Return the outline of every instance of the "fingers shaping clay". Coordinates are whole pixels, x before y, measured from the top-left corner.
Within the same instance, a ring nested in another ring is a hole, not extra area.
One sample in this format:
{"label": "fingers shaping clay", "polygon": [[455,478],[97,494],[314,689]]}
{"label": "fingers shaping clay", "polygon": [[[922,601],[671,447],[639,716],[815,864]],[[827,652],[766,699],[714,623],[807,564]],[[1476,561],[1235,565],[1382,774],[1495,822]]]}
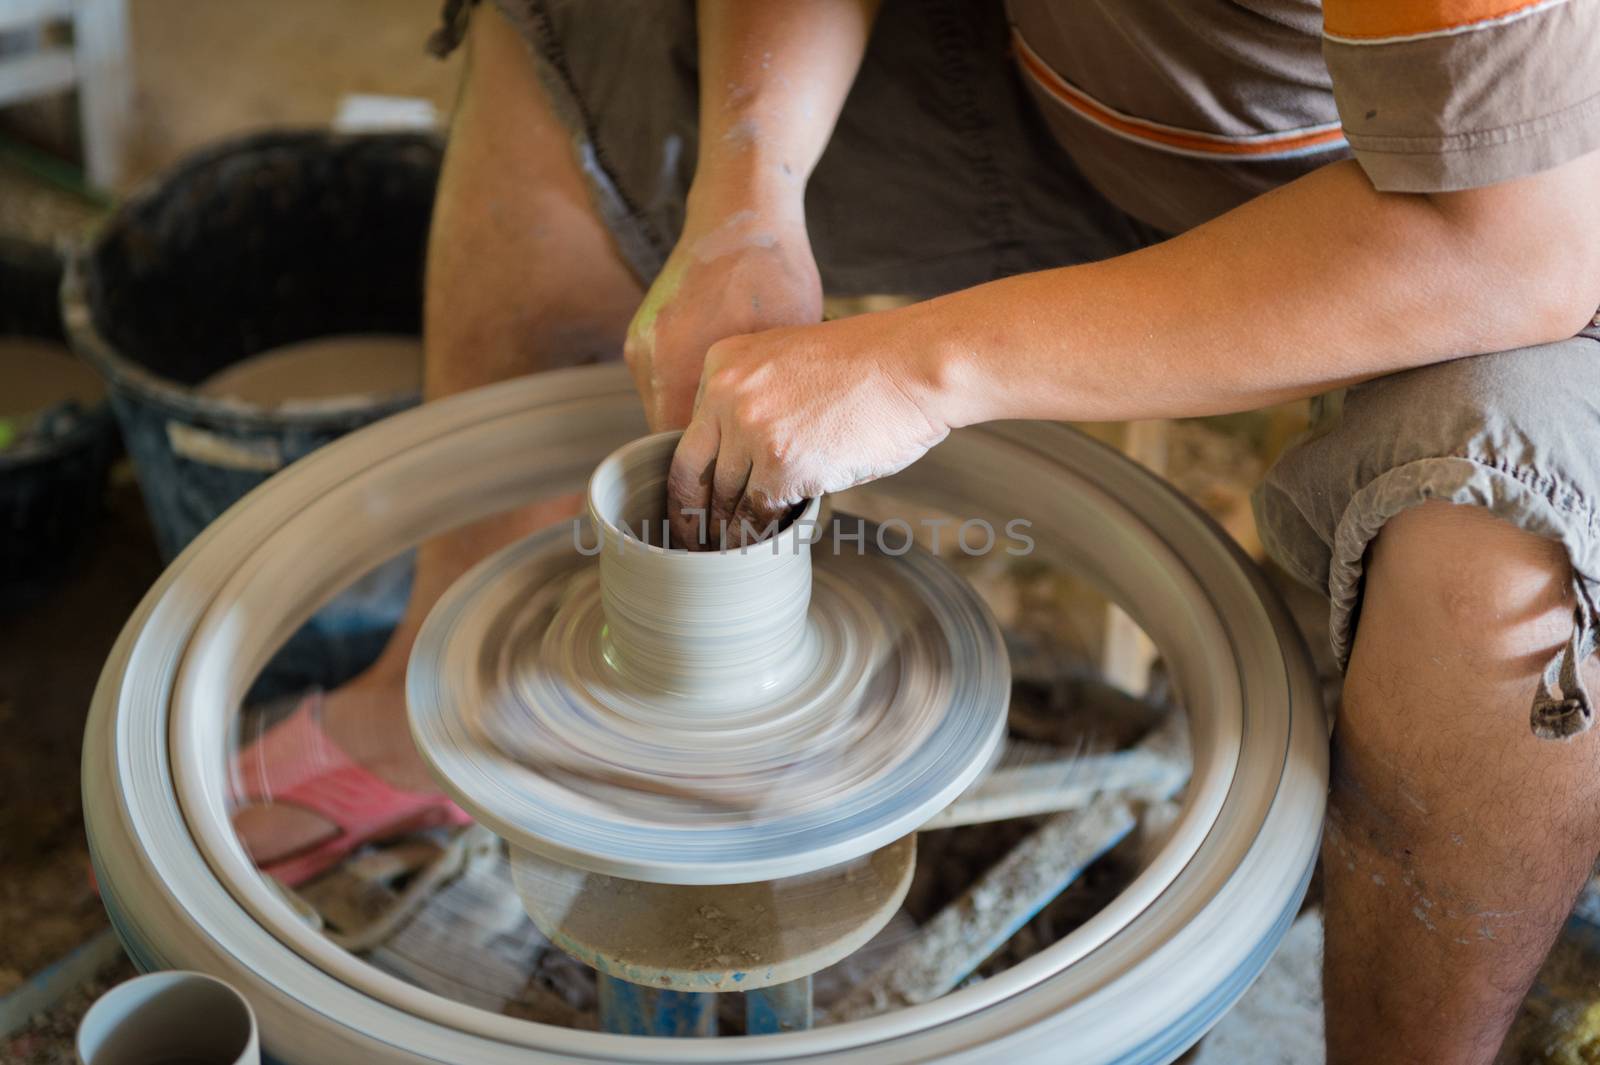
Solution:
{"label": "fingers shaping clay", "polygon": [[[1004,730],[1010,678],[1001,634],[977,594],[933,557],[916,550],[894,557],[875,547],[871,533],[859,541],[816,532],[817,500],[774,537],[740,551],[696,552],[660,547],[665,479],[678,434],[663,434],[630,443],[600,464],[588,486],[589,528],[576,544],[571,528],[550,529],[502,551],[466,574],[436,605],[417,640],[407,679],[412,732],[439,780],[473,815],[523,850],[594,873],[659,883],[724,884],[793,877],[859,857],[910,833],[967,787],[994,756]],[[598,541],[598,560],[584,552]]]}

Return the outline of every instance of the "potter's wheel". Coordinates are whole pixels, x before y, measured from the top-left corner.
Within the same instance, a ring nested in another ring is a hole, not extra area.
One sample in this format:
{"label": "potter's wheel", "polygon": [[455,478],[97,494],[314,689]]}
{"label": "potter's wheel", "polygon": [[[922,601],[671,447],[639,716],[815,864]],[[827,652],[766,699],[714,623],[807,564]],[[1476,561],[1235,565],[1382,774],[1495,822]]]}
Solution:
{"label": "potter's wheel", "polygon": [[[419,1063],[835,1061],[880,1064],[1004,1056],[1013,1061],[1169,1061],[1197,1038],[1258,974],[1297,908],[1314,856],[1326,780],[1326,726],[1313,673],[1278,600],[1230,544],[1172,490],[1131,463],[1067,428],[1026,423],[960,430],[905,472],[872,486],[872,499],[997,520],[1025,519],[1038,548],[1022,580],[1069,574],[1120,604],[1154,642],[1186,712],[1193,771],[1176,819],[1114,898],[1024,958],[922,1001],[828,1017],[810,1032],[676,1041],[608,1034],[503,1010],[500,1004],[539,974],[500,968],[495,952],[527,926],[504,853],[488,852],[496,891],[485,901],[448,887],[432,915],[405,931],[424,944],[402,959],[349,952],[312,927],[254,868],[232,830],[229,766],[245,691],[274,652],[319,607],[378,565],[437,533],[537,499],[579,494],[600,461],[646,431],[624,369],[560,371],[457,397],[381,422],[301,460],[218,520],[174,563],[127,625],[97,691],[84,747],[85,812],[102,895],[122,939],[141,965],[201,969],[238,986],[254,1006],[267,1052],[287,1065],[394,1061]],[[541,917],[550,932],[601,951],[630,930],[608,926],[592,874],[562,863],[536,889],[541,900],[573,892],[573,906]],[[486,905],[515,924],[422,927]],[[458,954],[472,982],[441,983],[438,973]],[[918,864],[934,844],[957,829],[918,834]],[[884,874],[876,890],[893,903],[902,881]],[[825,961],[852,937],[829,932]],[[795,942],[795,955],[816,954],[814,943]],[[660,892],[710,889],[658,883]]]}
{"label": "potter's wheel", "polygon": [[[600,467],[590,494],[591,529],[552,528],[492,556],[458,581],[432,611],[413,651],[408,683],[413,734],[438,778],[473,816],[516,846],[595,872],[667,884],[748,883],[807,873],[861,856],[911,832],[961,793],[993,757],[1005,728],[1010,679],[1001,634],[976,592],[935,558],[919,549],[881,548],[875,525],[840,515],[819,525],[815,500],[795,524],[768,542],[738,551],[695,553],[646,544],[625,529],[657,528],[676,433],[640,440]],[[617,508],[632,500],[640,509],[633,515],[605,514],[608,486]],[[598,544],[598,559],[582,552],[585,539]]]}

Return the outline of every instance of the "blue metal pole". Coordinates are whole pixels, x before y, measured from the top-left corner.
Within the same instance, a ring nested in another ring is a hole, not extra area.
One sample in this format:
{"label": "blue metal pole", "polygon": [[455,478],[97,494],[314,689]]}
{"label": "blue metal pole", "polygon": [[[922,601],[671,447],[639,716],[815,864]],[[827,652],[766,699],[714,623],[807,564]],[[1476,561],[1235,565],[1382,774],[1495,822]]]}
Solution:
{"label": "blue metal pole", "polygon": [[808,975],[798,979],[759,990],[745,992],[746,1030],[749,1035],[770,1034],[811,1029],[813,1022],[812,976]]}
{"label": "blue metal pole", "polygon": [[603,1031],[616,1034],[671,1037],[708,1037],[716,1035],[716,995],[712,993],[686,992],[654,988],[628,982],[603,973],[597,973],[600,1021]]}

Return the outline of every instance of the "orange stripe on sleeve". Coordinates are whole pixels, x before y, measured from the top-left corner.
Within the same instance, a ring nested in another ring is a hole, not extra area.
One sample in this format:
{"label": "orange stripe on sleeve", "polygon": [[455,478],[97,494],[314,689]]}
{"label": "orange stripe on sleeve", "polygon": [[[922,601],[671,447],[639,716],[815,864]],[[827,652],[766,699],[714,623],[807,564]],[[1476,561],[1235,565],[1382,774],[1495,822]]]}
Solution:
{"label": "orange stripe on sleeve", "polygon": [[1481,24],[1514,17],[1542,7],[1553,6],[1552,0],[1324,0],[1324,31],[1331,36],[1356,39],[1376,39],[1438,34],[1466,30]]}
{"label": "orange stripe on sleeve", "polygon": [[1342,129],[1337,125],[1240,137],[1232,137],[1176,128],[1123,114],[1106,106],[1066,81],[1036,54],[1019,33],[1013,31],[1013,41],[1018,61],[1026,72],[1056,100],[1092,122],[1124,138],[1195,156],[1250,158],[1265,158],[1340,146],[1345,140]]}

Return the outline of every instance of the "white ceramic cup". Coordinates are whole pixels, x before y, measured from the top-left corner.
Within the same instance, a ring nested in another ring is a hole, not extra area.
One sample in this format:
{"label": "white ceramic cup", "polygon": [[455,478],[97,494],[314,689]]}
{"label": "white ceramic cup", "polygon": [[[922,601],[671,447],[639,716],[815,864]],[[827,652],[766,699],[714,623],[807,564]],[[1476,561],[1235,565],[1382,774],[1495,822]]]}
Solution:
{"label": "white ceramic cup", "polygon": [[820,500],[810,499],[792,521],[767,540],[743,548],[694,552],[665,546],[666,482],[679,431],[640,438],[612,453],[595,470],[588,488],[588,513],[601,540],[599,570],[609,663],[645,689],[705,698],[707,708],[748,706],[793,683],[809,664],[812,635],[807,619],[811,585],[811,546],[816,536]]}
{"label": "white ceramic cup", "polygon": [[77,1033],[77,1054],[80,1065],[260,1065],[259,1039],[254,1014],[245,999],[230,985],[199,972],[168,971],[149,974],[124,982],[102,995],[84,1016]]}

